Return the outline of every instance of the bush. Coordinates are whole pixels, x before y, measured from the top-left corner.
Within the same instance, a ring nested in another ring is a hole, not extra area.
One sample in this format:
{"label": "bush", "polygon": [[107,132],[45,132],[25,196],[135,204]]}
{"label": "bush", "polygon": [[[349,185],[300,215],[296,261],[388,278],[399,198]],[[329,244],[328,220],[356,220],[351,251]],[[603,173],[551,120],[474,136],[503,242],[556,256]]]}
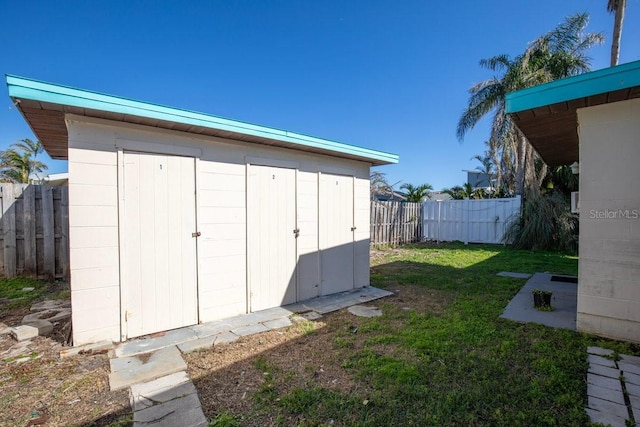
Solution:
{"label": "bush", "polygon": [[520,216],[513,220],[507,229],[503,241],[518,249],[567,251],[577,254],[578,240],[578,215],[570,213],[570,202],[565,195],[556,191],[540,196],[532,197],[524,201]]}

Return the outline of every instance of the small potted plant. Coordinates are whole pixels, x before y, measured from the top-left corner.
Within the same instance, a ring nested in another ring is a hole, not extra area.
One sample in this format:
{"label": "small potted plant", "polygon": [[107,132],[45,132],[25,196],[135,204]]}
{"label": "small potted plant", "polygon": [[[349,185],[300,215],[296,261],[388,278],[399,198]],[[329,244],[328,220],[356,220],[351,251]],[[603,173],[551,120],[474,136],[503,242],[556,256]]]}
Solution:
{"label": "small potted plant", "polygon": [[551,302],[552,292],[536,289],[532,291],[534,302],[534,306],[537,310],[548,311],[552,310],[551,306]]}

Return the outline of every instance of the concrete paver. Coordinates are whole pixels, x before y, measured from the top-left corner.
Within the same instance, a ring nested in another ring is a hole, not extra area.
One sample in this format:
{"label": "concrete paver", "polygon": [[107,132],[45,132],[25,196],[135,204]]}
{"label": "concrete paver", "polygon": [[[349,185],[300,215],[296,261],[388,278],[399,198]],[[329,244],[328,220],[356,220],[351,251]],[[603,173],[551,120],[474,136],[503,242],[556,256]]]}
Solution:
{"label": "concrete paver", "polygon": [[587,386],[587,395],[604,400],[606,400],[622,405],[626,405],[624,398],[624,395],[622,391],[615,391],[607,388],[599,387],[593,384],[588,383]]}
{"label": "concrete paver", "polygon": [[184,354],[213,347],[215,339],[215,334],[214,336],[210,336],[188,341],[183,343],[178,344],[179,350]]}
{"label": "concrete paver", "polygon": [[605,388],[620,392],[622,392],[621,384],[619,379],[608,378],[599,375],[595,375],[587,372],[587,383],[592,384],[596,386]]}
{"label": "concrete paver", "polygon": [[603,366],[612,368],[616,368],[616,364],[614,360],[606,358],[601,356],[595,355],[590,354],[589,356],[588,354],[588,362],[591,364],[595,364]]}
{"label": "concrete paver", "polygon": [[627,363],[633,364],[637,366],[640,366],[640,357],[636,356],[625,355],[621,355],[621,360]]}
{"label": "concrete paver", "polygon": [[[179,350],[174,346],[163,348],[143,357],[139,355],[119,358],[110,360],[111,368],[111,373],[109,379],[111,390],[117,390],[125,388],[137,383],[146,382],[167,375],[181,371],[186,370],[187,366],[181,356]],[[146,361],[142,360],[148,357]]]}
{"label": "concrete paver", "polygon": [[634,364],[623,361],[625,360],[621,360],[617,362],[620,369],[621,370],[625,372],[625,375],[630,373],[631,374],[640,375],[640,366],[638,366]]}
{"label": "concrete paver", "polygon": [[[507,319],[526,323],[530,322],[563,329],[576,330],[577,292],[577,284],[551,281],[552,274],[544,273],[536,273],[530,278],[516,295],[509,303],[500,317]],[[548,312],[536,310],[533,306],[532,290],[537,289],[553,292],[552,305],[553,311]]]}
{"label": "concrete paver", "polygon": [[640,385],[635,385],[630,383],[626,383],[625,385],[627,393],[631,396],[633,396],[640,397]]}
{"label": "concrete paver", "polygon": [[132,340],[121,344],[115,350],[116,357],[130,356],[138,354],[147,353],[151,351],[157,350],[174,345],[178,343],[184,342],[198,338],[194,331],[188,328],[182,328],[178,329],[172,330],[166,332],[161,336],[152,338]]}
{"label": "concrete paver", "polygon": [[602,399],[590,396],[588,398],[588,404],[589,408],[593,409],[613,415],[624,419],[628,419],[628,413],[627,406]]}
{"label": "concrete paver", "polygon": [[590,418],[593,423],[600,423],[606,426],[617,427],[626,427],[626,418],[618,417],[608,413],[595,410],[587,408],[586,411]]}
{"label": "concrete paver", "polygon": [[240,338],[239,337],[231,332],[224,332],[217,335],[216,334],[214,345],[228,344],[236,341]]}
{"label": "concrete paver", "polygon": [[150,426],[159,427],[172,427],[176,426],[187,427],[207,427],[208,423],[203,413],[197,394],[194,393],[165,402],[161,404],[152,406],[142,410],[134,411],[133,419],[134,423],[134,427]]}
{"label": "concrete paver", "polygon": [[382,316],[382,311],[377,307],[372,307],[360,305],[355,305],[348,308],[348,311],[352,314],[359,317],[364,317],[369,318]]}
{"label": "concrete paver", "polygon": [[607,349],[602,348],[594,346],[591,346],[587,348],[587,353],[602,356],[613,356],[614,352],[613,350]]}
{"label": "concrete paver", "polygon": [[590,364],[588,372],[606,377],[615,379],[619,379],[621,374],[620,370],[618,369],[596,364]]}
{"label": "concrete paver", "polygon": [[531,274],[525,273],[513,272],[503,271],[496,274],[497,276],[513,278],[522,279],[527,279],[531,277]]}
{"label": "concrete paver", "polygon": [[280,318],[263,322],[263,324],[266,328],[271,329],[279,329],[291,326],[292,324],[291,320],[287,317],[283,317],[281,318]]}
{"label": "concrete paver", "polygon": [[246,336],[251,335],[262,332],[268,331],[267,327],[260,323],[252,325],[244,326],[235,329],[230,332],[235,333],[233,334],[240,336]]}
{"label": "concrete paver", "polygon": [[626,383],[640,386],[640,375],[634,374],[623,370],[623,375],[625,382]]}

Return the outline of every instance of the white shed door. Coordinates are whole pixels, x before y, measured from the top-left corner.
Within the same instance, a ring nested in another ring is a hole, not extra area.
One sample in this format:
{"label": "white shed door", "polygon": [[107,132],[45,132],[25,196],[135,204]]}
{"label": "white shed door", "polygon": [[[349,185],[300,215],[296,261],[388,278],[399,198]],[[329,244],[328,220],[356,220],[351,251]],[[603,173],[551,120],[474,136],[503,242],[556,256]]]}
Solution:
{"label": "white shed door", "polygon": [[320,178],[319,201],[319,235],[321,274],[321,294],[326,295],[353,289],[354,285],[354,192],[354,177],[321,173]]}
{"label": "white shed door", "polygon": [[123,178],[123,238],[120,251],[124,251],[123,264],[123,310],[125,314],[126,330],[122,332],[129,338],[195,324],[198,320],[197,313],[196,239],[192,235],[196,230],[195,199],[195,162],[193,158],[154,154],[125,152],[123,156],[124,163]]}
{"label": "white shed door", "polygon": [[250,299],[250,311],[255,311],[296,302],[296,187],[296,170],[278,167],[251,165],[248,168],[247,213],[248,262],[248,283]]}

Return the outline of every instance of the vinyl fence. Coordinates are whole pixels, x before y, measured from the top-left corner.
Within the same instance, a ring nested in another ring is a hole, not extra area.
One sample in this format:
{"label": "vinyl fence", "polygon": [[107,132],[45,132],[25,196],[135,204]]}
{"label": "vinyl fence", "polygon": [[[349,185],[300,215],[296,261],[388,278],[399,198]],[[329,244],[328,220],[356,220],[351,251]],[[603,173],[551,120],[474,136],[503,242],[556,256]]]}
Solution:
{"label": "vinyl fence", "polygon": [[467,243],[502,243],[502,239],[508,225],[512,218],[519,213],[521,201],[520,196],[512,198],[496,199],[429,201],[423,203],[423,236],[425,240],[448,241],[461,241]]}
{"label": "vinyl fence", "polygon": [[36,277],[48,280],[69,277],[69,252],[68,233],[69,229],[68,212],[68,187],[57,187],[21,184],[0,184],[0,197],[1,211],[0,224],[1,230],[0,235],[2,242],[0,246],[0,273],[7,278],[19,275]]}
{"label": "vinyl fence", "polygon": [[370,244],[379,244],[392,245],[416,242],[422,240],[422,226],[421,221],[422,205],[417,203],[382,201],[371,201],[370,240]]}

